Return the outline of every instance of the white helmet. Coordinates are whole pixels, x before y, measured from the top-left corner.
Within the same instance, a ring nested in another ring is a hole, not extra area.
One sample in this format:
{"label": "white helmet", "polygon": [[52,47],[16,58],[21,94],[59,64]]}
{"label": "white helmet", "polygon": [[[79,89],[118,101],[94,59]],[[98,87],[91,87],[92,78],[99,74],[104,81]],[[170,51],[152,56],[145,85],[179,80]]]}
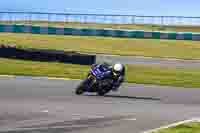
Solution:
{"label": "white helmet", "polygon": [[116,63],[113,67],[114,74],[115,72],[117,74],[122,72],[124,67],[122,64],[118,63]]}

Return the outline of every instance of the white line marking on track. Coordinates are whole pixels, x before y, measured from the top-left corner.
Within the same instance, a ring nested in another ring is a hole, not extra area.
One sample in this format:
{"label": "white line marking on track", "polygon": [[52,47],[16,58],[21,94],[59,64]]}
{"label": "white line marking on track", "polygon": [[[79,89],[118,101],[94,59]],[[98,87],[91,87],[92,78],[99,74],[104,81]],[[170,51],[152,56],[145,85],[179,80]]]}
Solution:
{"label": "white line marking on track", "polygon": [[72,120],[81,120],[81,114],[72,114]]}
{"label": "white line marking on track", "polygon": [[99,115],[96,115],[92,116],[87,116],[87,118],[96,119],[97,119],[100,118],[98,119],[105,118],[105,116],[99,116],[101,115],[97,116]]}
{"label": "white line marking on track", "polygon": [[82,117],[80,114],[72,114],[72,119],[75,120],[80,120],[81,118],[86,119],[100,119],[105,118],[105,116],[99,115],[90,115],[86,116],[88,115]]}
{"label": "white line marking on track", "polygon": [[82,116],[79,114],[72,114],[72,116]]}
{"label": "white line marking on track", "polygon": [[50,112],[47,110],[42,110],[41,112],[46,113]]}
{"label": "white line marking on track", "polygon": [[200,118],[194,118],[192,119],[181,121],[174,123],[164,126],[162,126],[158,128],[153,129],[143,132],[144,133],[150,133],[159,131],[159,130],[173,127],[186,123],[193,122],[200,122]]}
{"label": "white line marking on track", "polygon": [[136,121],[138,119],[134,118],[127,118],[122,120],[132,121]]}
{"label": "white line marking on track", "polygon": [[73,117],[72,120],[81,120],[81,118],[79,117]]}

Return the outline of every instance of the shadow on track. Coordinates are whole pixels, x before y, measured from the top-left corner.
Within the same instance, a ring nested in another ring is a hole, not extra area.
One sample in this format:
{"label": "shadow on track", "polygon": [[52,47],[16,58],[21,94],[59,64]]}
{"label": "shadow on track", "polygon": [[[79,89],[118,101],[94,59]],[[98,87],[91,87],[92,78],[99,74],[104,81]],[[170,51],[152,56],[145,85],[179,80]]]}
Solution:
{"label": "shadow on track", "polygon": [[104,97],[118,98],[126,99],[130,99],[141,100],[152,100],[159,101],[162,100],[158,98],[146,97],[138,97],[128,96],[114,95],[105,95]]}
{"label": "shadow on track", "polygon": [[[146,100],[157,101],[161,101],[161,99],[159,98],[145,97],[141,97],[129,96],[115,95],[106,95],[101,97],[111,98],[127,99],[136,100]],[[94,96],[92,97],[97,97],[97,95],[84,95],[89,97],[92,96],[90,97]],[[100,97],[102,96],[98,96]]]}

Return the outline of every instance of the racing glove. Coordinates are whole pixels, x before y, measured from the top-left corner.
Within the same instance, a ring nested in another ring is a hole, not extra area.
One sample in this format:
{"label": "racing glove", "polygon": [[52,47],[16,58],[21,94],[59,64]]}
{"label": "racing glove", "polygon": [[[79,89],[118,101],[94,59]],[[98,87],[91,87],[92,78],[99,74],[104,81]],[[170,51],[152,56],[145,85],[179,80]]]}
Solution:
{"label": "racing glove", "polygon": [[113,84],[112,90],[114,91],[118,91],[118,89],[123,81],[124,80],[123,76],[121,76],[116,80],[118,81],[114,81]]}

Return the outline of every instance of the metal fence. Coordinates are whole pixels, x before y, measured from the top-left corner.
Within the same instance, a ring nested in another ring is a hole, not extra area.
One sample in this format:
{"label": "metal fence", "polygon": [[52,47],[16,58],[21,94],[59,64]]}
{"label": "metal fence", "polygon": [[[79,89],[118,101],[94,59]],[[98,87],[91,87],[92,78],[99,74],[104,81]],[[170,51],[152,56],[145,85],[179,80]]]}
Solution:
{"label": "metal fence", "polygon": [[80,14],[60,13],[52,13],[32,12],[0,12],[0,23],[9,23],[22,24],[20,23],[27,24],[37,24],[37,20],[41,22],[39,23],[46,22],[46,24],[49,24],[53,22],[66,22],[60,25],[63,26],[68,22],[72,22],[87,23],[92,23],[113,24],[141,24],[162,25],[187,25],[200,26],[200,17],[195,17],[175,16],[147,16],[127,15],[112,15],[106,14],[108,15],[102,14]]}

